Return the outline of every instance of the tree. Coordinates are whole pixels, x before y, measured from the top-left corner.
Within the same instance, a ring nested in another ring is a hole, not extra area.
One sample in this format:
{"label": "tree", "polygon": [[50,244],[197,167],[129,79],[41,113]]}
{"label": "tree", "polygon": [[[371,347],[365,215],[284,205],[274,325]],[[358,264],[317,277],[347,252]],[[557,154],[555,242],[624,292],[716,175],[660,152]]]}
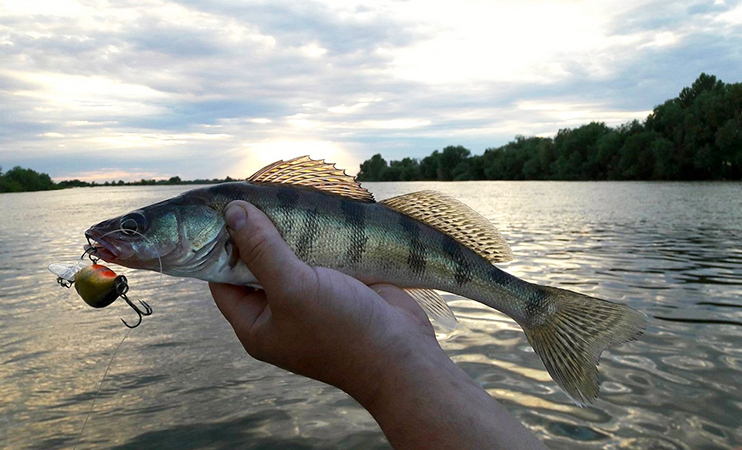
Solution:
{"label": "tree", "polygon": [[3,174],[0,178],[0,192],[13,192],[32,191],[56,189],[57,187],[48,174],[43,173],[39,173],[31,169],[27,169],[17,166]]}
{"label": "tree", "polygon": [[[396,175],[394,179],[396,181],[412,181],[420,179],[420,166],[418,160],[407,157],[399,161],[390,161],[388,170],[391,169],[395,170]],[[388,177],[384,177],[385,180]]]}
{"label": "tree", "polygon": [[723,91],[724,87],[724,83],[716,78],[714,75],[708,75],[702,72],[694,82],[691,87],[686,87],[682,89],[678,97],[680,105],[685,108],[692,106],[696,99],[704,92]]}
{"label": "tree", "polygon": [[422,180],[438,180],[438,170],[440,163],[441,155],[437,149],[432,154],[422,159],[420,163],[420,172]]}
{"label": "tree", "polygon": [[742,178],[742,113],[735,118],[730,118],[718,131],[716,135],[716,144],[719,149],[722,166],[722,177],[726,179],[738,179]]}
{"label": "tree", "polygon": [[454,171],[458,165],[466,160],[470,156],[470,151],[462,146],[448,146],[443,149],[440,158],[437,173],[437,179],[440,181],[450,181],[454,179]]}
{"label": "tree", "polygon": [[388,167],[386,160],[383,159],[380,154],[374,154],[370,160],[365,161],[361,164],[359,173],[356,178],[360,181],[367,181],[380,180],[382,171]]}

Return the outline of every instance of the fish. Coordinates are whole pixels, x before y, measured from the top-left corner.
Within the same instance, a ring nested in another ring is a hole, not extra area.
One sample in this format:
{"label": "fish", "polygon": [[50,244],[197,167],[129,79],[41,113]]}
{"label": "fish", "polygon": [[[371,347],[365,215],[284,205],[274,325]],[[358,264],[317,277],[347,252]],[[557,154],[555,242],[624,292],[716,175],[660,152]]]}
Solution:
{"label": "fish", "polygon": [[94,225],[84,233],[104,261],[132,268],[159,271],[169,275],[260,288],[259,282],[242,261],[225,225],[224,212],[230,201],[243,200],[252,203],[269,217],[283,238],[299,258],[310,265],[338,270],[367,284],[383,282],[395,285],[409,293],[435,322],[449,329],[456,325],[456,317],[438,291],[447,292],[482,303],[501,312],[517,322],[553,380],[580,407],[596,401],[599,391],[597,363],[605,349],[637,338],[648,323],[644,314],[628,306],[555,287],[534,284],[512,275],[495,266],[513,259],[512,251],[502,235],[490,221],[459,200],[442,193],[428,190],[410,193],[378,201],[361,184],[334,165],[305,156],[268,165],[245,180],[201,187]]}

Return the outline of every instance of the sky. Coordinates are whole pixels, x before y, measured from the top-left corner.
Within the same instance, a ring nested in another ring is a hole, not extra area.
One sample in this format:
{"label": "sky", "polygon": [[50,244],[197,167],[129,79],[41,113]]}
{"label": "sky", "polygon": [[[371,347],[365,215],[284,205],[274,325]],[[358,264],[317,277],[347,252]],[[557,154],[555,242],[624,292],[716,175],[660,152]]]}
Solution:
{"label": "sky", "polygon": [[490,1],[383,0],[370,2],[330,0],[302,2],[225,0],[205,1],[111,0],[0,0],[0,164],[5,170],[18,165],[50,174],[56,180],[75,178],[100,181],[179,177],[186,179],[224,177],[243,178],[270,162],[307,154],[333,162],[353,175],[361,162],[380,152],[386,160],[425,156],[448,145],[464,145],[476,155],[520,136],[553,136],[558,130],[599,120],[613,126],[645,117],[653,108],[691,84],[702,71],[728,82],[742,82],[742,4],[741,0],[641,1],[636,0]]}

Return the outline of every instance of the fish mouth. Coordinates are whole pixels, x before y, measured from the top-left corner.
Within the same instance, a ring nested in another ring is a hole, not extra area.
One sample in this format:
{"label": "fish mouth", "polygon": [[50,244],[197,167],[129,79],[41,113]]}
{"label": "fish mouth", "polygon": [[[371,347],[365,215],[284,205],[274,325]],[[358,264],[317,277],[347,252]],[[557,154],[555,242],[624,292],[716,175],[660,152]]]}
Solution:
{"label": "fish mouth", "polygon": [[113,262],[120,254],[119,250],[105,240],[93,230],[90,229],[85,232],[85,236],[89,243],[84,246],[85,251],[95,256],[97,256],[107,262]]}

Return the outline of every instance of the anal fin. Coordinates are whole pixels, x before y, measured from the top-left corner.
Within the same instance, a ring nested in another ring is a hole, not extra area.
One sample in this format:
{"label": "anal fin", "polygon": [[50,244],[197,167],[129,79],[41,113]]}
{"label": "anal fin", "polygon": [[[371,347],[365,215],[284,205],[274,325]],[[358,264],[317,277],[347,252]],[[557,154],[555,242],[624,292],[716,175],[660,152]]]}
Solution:
{"label": "anal fin", "polygon": [[404,289],[421,307],[435,324],[438,325],[447,332],[453,331],[457,323],[457,320],[453,312],[442,297],[442,296],[432,289]]}

